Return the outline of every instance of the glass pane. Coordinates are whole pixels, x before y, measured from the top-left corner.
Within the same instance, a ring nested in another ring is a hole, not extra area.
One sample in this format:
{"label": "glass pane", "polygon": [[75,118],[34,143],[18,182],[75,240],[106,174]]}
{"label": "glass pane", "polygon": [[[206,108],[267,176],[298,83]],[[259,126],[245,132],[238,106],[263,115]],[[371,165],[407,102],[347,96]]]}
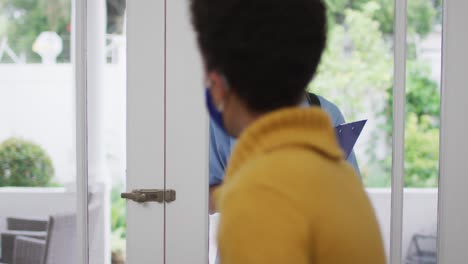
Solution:
{"label": "glass pane", "polygon": [[89,227],[90,263],[110,263],[121,264],[126,263],[126,201],[120,198],[120,194],[125,191],[126,151],[126,56],[125,13],[125,1],[117,0],[99,1],[88,2],[88,21],[93,25],[93,29],[88,31],[88,53],[88,99],[89,167]]}
{"label": "glass pane", "polygon": [[126,191],[126,118],[126,58],[126,36],[123,30],[123,20],[124,14],[122,8],[125,9],[125,1],[116,1],[123,2],[123,6],[120,6],[119,18],[112,28],[108,24],[108,47],[112,47],[107,56],[108,60],[105,87],[106,109],[104,118],[107,122],[105,137],[108,141],[106,145],[106,155],[109,168],[112,189],[111,198],[111,239],[112,263],[119,264],[124,264],[126,257],[126,201],[120,198],[120,193]]}
{"label": "glass pane", "polygon": [[[67,232],[67,240],[50,240],[54,243],[71,250],[58,255],[67,258],[56,262],[67,263],[70,256],[76,255],[76,210],[75,93],[71,55],[71,0],[58,1],[0,1],[0,85],[1,89],[0,104],[0,201],[0,235],[11,236],[12,229],[24,229],[42,232],[39,238],[43,240],[52,234],[48,231]],[[123,263],[125,256],[125,203],[120,200],[120,192],[124,189],[125,173],[125,38],[123,34],[125,2],[119,0],[107,1],[107,32],[100,36],[103,40],[102,68],[99,77],[101,84],[97,89],[89,89],[90,117],[89,131],[90,169],[89,173],[90,201],[90,256],[92,262],[103,263]],[[11,263],[12,251],[3,250],[1,262]],[[59,224],[71,220],[73,227],[65,228]],[[50,219],[54,219],[58,226],[46,228]],[[29,262],[34,263],[44,256],[34,256]],[[21,217],[24,221],[8,220],[13,217]],[[99,19],[106,23],[106,11]]]}
{"label": "glass pane", "polygon": [[[391,116],[393,84],[393,24],[394,0],[324,0],[328,8],[329,29],[327,49],[324,54],[317,75],[308,87],[309,91],[323,97],[338,107],[347,123],[364,119],[368,121],[354,149],[360,175],[365,185],[376,212],[383,236],[387,253],[389,252],[390,238],[391,188],[392,120]],[[210,216],[210,239],[214,239],[218,215]],[[210,241],[210,263],[214,263],[216,252],[216,244]]]}
{"label": "glass pane", "polygon": [[[76,256],[76,173],[75,124],[73,67],[70,61],[70,20],[71,10],[70,1],[0,1],[0,173],[0,216],[1,256],[0,263],[15,263],[13,253],[22,258],[22,263],[40,263],[45,255],[55,257],[55,263],[68,263],[71,256]],[[43,251],[31,249],[40,247]]]}
{"label": "glass pane", "polygon": [[365,185],[376,212],[381,228],[387,253],[389,252],[390,232],[390,220],[392,136],[391,95],[393,91],[393,24],[394,0],[370,0],[346,1],[328,0],[329,27],[328,46],[321,63],[318,74],[309,87],[309,91],[324,97],[335,104],[342,112],[347,123],[364,119],[368,120],[354,149],[361,177]]}
{"label": "glass pane", "polygon": [[441,69],[441,27],[442,19],[441,0],[408,0],[408,17],[407,90],[406,116],[405,155],[405,187],[403,225],[403,239],[402,244],[404,260],[408,263],[436,263],[437,208],[438,200],[439,133],[440,123],[440,91]]}
{"label": "glass pane", "polygon": [[120,198],[120,193],[126,191],[126,128],[126,58],[126,36],[123,30],[123,10],[119,16],[119,24],[115,25],[113,30],[108,24],[108,48],[112,47],[112,49],[108,49],[105,82],[105,113],[104,118],[106,126],[104,127],[106,143],[106,160],[109,169],[112,192],[111,195],[111,239],[112,263],[121,264],[125,263],[126,235],[126,201]]}

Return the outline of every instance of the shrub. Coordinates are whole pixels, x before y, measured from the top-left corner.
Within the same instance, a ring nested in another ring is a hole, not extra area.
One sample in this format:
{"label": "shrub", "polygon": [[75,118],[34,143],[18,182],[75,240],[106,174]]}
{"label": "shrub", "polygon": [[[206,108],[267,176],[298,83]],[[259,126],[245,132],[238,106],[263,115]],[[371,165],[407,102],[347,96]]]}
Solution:
{"label": "shrub", "polygon": [[10,138],[2,143],[0,146],[0,186],[14,186],[37,187],[48,186],[54,174],[54,170],[51,159],[45,151],[38,145],[29,141],[17,138]]}

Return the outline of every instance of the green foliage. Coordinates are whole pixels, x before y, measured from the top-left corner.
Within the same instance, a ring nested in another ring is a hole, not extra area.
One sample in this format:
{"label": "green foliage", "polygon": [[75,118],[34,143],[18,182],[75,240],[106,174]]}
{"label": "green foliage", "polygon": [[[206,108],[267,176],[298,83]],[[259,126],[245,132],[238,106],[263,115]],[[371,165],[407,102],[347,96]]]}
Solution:
{"label": "green foliage", "polygon": [[[54,31],[65,40],[64,47],[65,51],[69,45],[69,33],[66,26],[70,23],[71,9],[71,0],[0,0],[1,14],[8,22],[6,26],[3,30],[8,40],[9,46],[14,50],[16,54],[25,54],[28,62],[40,62],[40,56],[32,51],[32,46],[35,40],[42,31]],[[63,55],[57,59],[61,61],[68,59],[67,55]]]}
{"label": "green foliage", "polygon": [[[404,183],[405,187],[420,188],[437,187],[439,158],[439,128],[433,126],[433,121],[434,117],[426,115],[418,117],[416,113],[410,112],[406,115],[405,138],[405,146]],[[379,161],[383,166],[386,175],[390,175],[391,169],[391,159],[389,154],[386,159]],[[377,179],[382,182],[371,182],[379,187],[384,186],[389,186],[391,182],[389,176],[382,179]],[[378,185],[380,184],[388,184],[386,185]]]}
{"label": "green foliage", "polygon": [[430,69],[426,65],[419,63],[408,63],[407,80],[407,107],[406,112],[415,113],[419,120],[425,115],[436,118],[440,116],[440,95],[438,89],[438,84],[430,78]]}
{"label": "green foliage", "polygon": [[[407,69],[406,117],[405,138],[405,187],[433,187],[437,186],[438,173],[439,131],[440,101],[440,97],[437,83],[430,78],[430,71],[426,64],[414,62],[409,62]],[[392,111],[393,97],[392,88],[387,91],[389,98],[385,113],[386,119],[389,120],[382,128],[387,134],[387,144],[391,145],[392,126],[391,122],[392,118]],[[392,160],[388,158],[380,162],[389,175]]]}
{"label": "green foliage", "polygon": [[325,2],[327,9],[329,21],[329,23],[334,24],[342,24],[344,20],[344,10],[351,9],[353,9],[357,11],[360,11],[362,6],[366,3],[370,1],[368,0],[325,0]]}
{"label": "green foliage", "polygon": [[[433,126],[438,127],[438,120],[440,113],[440,95],[438,89],[438,84],[430,78],[430,70],[427,65],[415,62],[409,62],[407,66],[406,101],[406,114],[408,119],[408,113],[414,113],[419,121],[420,121],[423,116],[431,117]],[[385,115],[388,120],[392,120],[393,86],[387,90],[388,101],[385,110]],[[388,123],[385,129],[387,132],[391,132],[391,123]]]}
{"label": "green foliage", "polygon": [[112,251],[118,253],[124,254],[125,250],[126,230],[126,204],[125,200],[120,198],[120,193],[123,188],[120,186],[113,186],[111,193],[111,230],[112,232],[111,237]]}
{"label": "green foliage", "polygon": [[[393,81],[392,40],[384,36],[393,33],[393,4],[391,0],[356,0],[327,0],[330,23],[328,45],[315,78],[308,88],[330,99],[338,105],[348,120],[356,120],[360,118],[368,118],[369,122],[366,128],[369,138],[361,152],[360,167],[364,182],[369,187],[390,187],[391,164]],[[439,97],[438,84],[431,79],[429,66],[419,61],[416,55],[414,42],[409,45],[407,72],[407,112],[405,174],[405,187],[433,187],[437,184],[438,149]],[[429,33],[435,24],[436,10],[431,1],[416,0],[408,2],[408,13],[409,33],[420,38]]]}
{"label": "green foliage", "polygon": [[[367,13],[350,9],[344,10],[344,23],[330,29],[327,49],[324,54],[316,76],[308,89],[329,98],[333,98],[333,102],[339,105],[347,118],[353,120],[359,118],[359,114],[366,109],[382,109],[381,98],[386,96],[385,91],[391,86],[392,76],[392,64],[390,48],[385,42],[382,34],[379,30],[379,24],[372,19],[372,6],[368,5]],[[378,105],[367,105],[363,102],[371,104],[376,103]]]}
{"label": "green foliage", "polygon": [[439,129],[434,127],[432,124],[433,121],[431,116],[424,115],[418,118],[417,114],[413,113],[409,113],[407,117],[405,133],[405,177],[404,181],[406,187],[436,187],[438,178],[438,161],[439,157],[438,153],[439,147]]}
{"label": "green foliage", "polygon": [[422,37],[426,36],[426,35],[432,31],[436,17],[437,12],[435,7],[433,1],[423,0],[411,0],[407,2],[408,23],[410,26],[408,32],[412,34],[417,34]]}
{"label": "green foliage", "polygon": [[[417,34],[421,36],[424,36],[431,32],[436,16],[436,10],[432,2],[427,0],[412,0],[407,2],[407,8],[408,32],[412,34]],[[372,1],[378,5],[378,11],[374,13],[373,19],[379,22],[381,31],[385,34],[393,34],[394,30],[394,0],[376,0]]]}
{"label": "green foliage", "polygon": [[0,186],[16,186],[39,187],[48,186],[54,174],[54,169],[50,158],[44,150],[39,146],[31,142],[25,140],[14,138],[10,138],[2,143],[0,146]]}
{"label": "green foliage", "polygon": [[[328,10],[330,24],[341,24],[343,20],[344,9],[352,9],[363,13],[370,3],[376,7],[376,12],[373,13],[373,19],[379,23],[379,27],[382,33],[387,34],[393,34],[394,20],[394,0],[325,0]],[[410,33],[424,36],[430,33],[435,19],[437,19],[436,12],[439,7],[440,3],[436,2],[437,6],[435,6],[433,1],[427,0],[412,0],[407,2],[408,26]]]}
{"label": "green foliage", "polygon": [[[381,158],[376,155],[376,147],[378,140],[382,141],[382,133],[379,128],[379,124],[383,125],[386,121],[381,118],[388,98],[387,91],[392,84],[392,59],[390,46],[385,41],[382,33],[379,29],[379,23],[373,19],[373,12],[377,12],[376,6],[371,3],[363,7],[365,12],[349,9],[344,11],[343,23],[335,26],[330,29],[327,49],[322,57],[322,61],[315,78],[308,88],[313,91],[328,98],[338,105],[348,120],[358,120],[362,117],[370,120],[365,130],[371,135],[371,141],[363,147],[367,157],[359,161],[361,173],[367,186],[374,187],[388,186],[389,173],[385,170],[385,166],[380,162]],[[363,158],[362,154],[357,158]]]}

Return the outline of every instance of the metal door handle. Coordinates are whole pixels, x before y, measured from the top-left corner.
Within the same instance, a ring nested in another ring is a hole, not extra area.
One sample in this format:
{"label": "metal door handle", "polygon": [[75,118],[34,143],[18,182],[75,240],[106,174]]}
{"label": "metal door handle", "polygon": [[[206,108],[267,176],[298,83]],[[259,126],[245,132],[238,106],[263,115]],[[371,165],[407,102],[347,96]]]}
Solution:
{"label": "metal door handle", "polygon": [[127,193],[121,193],[121,198],[131,200],[138,203],[155,202],[161,203],[165,202],[169,203],[175,201],[176,197],[176,193],[175,190],[171,190],[149,189],[140,189],[136,190],[131,191],[133,192]]}

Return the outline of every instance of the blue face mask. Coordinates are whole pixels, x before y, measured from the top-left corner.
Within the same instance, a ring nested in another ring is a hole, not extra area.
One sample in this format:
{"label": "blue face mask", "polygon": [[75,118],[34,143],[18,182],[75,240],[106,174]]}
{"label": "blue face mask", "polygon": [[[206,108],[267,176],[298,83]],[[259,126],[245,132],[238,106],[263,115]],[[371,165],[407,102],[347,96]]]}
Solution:
{"label": "blue face mask", "polygon": [[225,132],[226,132],[223,119],[222,112],[218,110],[214,103],[212,96],[208,88],[205,92],[206,99],[206,103],[209,114],[214,123]]}

